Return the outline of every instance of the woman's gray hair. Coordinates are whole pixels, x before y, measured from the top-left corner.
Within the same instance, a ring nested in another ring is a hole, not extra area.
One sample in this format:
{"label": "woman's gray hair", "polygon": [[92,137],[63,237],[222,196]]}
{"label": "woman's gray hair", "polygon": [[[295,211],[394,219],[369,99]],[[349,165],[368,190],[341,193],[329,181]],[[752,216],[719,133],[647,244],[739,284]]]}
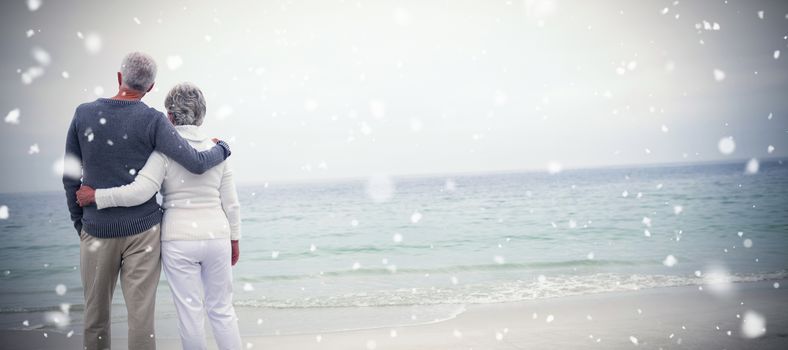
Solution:
{"label": "woman's gray hair", "polygon": [[144,53],[138,52],[132,52],[124,57],[120,70],[122,77],[122,83],[127,87],[140,92],[147,92],[154,83],[157,72],[157,66],[152,57]]}
{"label": "woman's gray hair", "polygon": [[185,82],[175,85],[169,92],[165,99],[165,107],[172,119],[174,125],[202,125],[206,111],[206,102],[202,91],[192,83]]}

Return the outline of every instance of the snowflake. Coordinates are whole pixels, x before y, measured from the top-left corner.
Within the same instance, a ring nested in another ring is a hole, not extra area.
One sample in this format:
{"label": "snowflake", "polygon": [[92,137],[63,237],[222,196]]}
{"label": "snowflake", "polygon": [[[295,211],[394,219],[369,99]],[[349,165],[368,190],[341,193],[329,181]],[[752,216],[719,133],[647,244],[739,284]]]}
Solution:
{"label": "snowflake", "polygon": [[718,149],[721,153],[725,155],[729,155],[733,153],[736,147],[735,141],[734,140],[732,136],[728,136],[720,139],[718,143]]}
{"label": "snowflake", "polygon": [[10,124],[18,125],[20,116],[21,113],[19,108],[16,108],[10,111],[9,111],[5,117],[4,122]]}

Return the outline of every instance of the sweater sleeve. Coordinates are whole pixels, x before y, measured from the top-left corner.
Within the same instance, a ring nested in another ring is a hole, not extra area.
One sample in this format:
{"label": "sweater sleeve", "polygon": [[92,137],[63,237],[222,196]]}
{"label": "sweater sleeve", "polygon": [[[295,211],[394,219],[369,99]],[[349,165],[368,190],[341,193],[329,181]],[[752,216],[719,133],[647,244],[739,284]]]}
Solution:
{"label": "sweater sleeve", "polygon": [[126,185],[105,189],[97,189],[95,193],[95,202],[99,210],[110,207],[130,207],[140,205],[151,199],[160,189],[166,173],[167,163],[167,158],[158,152],[153,152],[142,169],[139,172],[132,183]]}
{"label": "sweater sleeve", "polygon": [[162,115],[157,115],[151,125],[151,129],[150,133],[154,149],[162,153],[181,165],[190,172],[197,174],[201,174],[225,160],[231,153],[228,145],[221,141],[215,146],[208,150],[200,152],[196,150],[184,139],[179,135],[173,125],[166,120]]}
{"label": "sweater sleeve", "polygon": [[219,190],[221,199],[222,207],[227,217],[230,227],[230,234],[231,240],[239,240],[241,236],[241,224],[240,205],[235,184],[233,178],[233,174],[228,162],[225,164],[224,172]]}
{"label": "sweater sleeve", "polygon": [[82,184],[81,179],[75,172],[76,169],[68,169],[78,164],[81,175],[82,156],[81,149],[79,142],[77,126],[76,125],[77,113],[75,113],[67,133],[66,139],[64,161],[64,170],[62,180],[66,194],[67,204],[70,213],[70,217],[78,234],[82,231],[82,224],[83,208],[78,205],[76,198],[76,193]]}

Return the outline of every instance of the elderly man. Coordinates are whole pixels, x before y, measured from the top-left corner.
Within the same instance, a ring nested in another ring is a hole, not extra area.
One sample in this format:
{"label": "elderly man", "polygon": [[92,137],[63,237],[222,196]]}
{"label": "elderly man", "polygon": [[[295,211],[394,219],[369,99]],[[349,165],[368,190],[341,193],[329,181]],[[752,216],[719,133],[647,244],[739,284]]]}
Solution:
{"label": "elderly man", "polygon": [[153,87],[157,68],[152,58],[146,54],[136,52],[126,55],[117,76],[120,90],[116,96],[82,104],[76,110],[66,138],[66,156],[78,159],[82,165],[82,181],[65,172],[63,179],[69,209],[74,226],[80,236],[80,265],[85,301],[84,326],[84,349],[110,349],[110,312],[113,293],[119,275],[128,314],[128,349],[155,349],[154,326],[155,296],[161,270],[159,225],[162,219],[162,211],[154,195],[141,205],[130,207],[118,207],[99,210],[94,206],[82,208],[77,204],[76,193],[82,183],[95,188],[115,187],[129,183],[154,150],[167,156],[191,172],[200,174],[221,163],[230,155],[229,147],[222,140],[209,150],[199,152],[180,136],[162,113],[140,101]]}

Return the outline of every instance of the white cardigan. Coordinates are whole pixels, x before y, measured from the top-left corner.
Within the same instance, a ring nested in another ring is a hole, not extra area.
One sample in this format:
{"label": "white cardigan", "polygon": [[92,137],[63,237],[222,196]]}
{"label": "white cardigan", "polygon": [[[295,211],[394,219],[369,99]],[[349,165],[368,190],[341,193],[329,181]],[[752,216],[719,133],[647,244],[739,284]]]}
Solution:
{"label": "white cardigan", "polygon": [[[125,207],[140,205],[160,191],[163,198],[162,206],[165,211],[162,224],[161,241],[181,240],[226,239],[236,240],[240,239],[240,206],[231,170],[227,161],[223,162],[201,175],[195,175],[159,152],[153,152],[132,183],[122,186],[106,189],[96,189],[95,198],[98,209],[121,206]],[[174,127],[196,150],[205,150],[215,146],[213,142],[199,131],[197,126],[186,125]]]}

